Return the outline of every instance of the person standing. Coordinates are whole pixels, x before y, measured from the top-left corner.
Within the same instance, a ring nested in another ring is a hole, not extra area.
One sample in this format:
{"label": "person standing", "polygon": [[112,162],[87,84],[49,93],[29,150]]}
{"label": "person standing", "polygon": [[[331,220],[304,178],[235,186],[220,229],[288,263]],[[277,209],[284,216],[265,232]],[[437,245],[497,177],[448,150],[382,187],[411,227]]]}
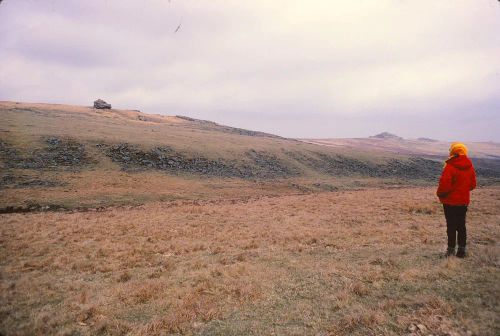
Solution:
{"label": "person standing", "polygon": [[476,174],[472,162],[467,156],[468,149],[463,143],[455,142],[450,146],[449,153],[449,158],[447,159],[439,181],[439,185],[436,193],[443,206],[447,227],[448,247],[445,255],[448,257],[454,255],[458,235],[458,249],[456,253],[456,257],[463,258],[466,256],[466,242],[467,238],[466,227],[466,215],[470,199],[470,193],[476,186]]}

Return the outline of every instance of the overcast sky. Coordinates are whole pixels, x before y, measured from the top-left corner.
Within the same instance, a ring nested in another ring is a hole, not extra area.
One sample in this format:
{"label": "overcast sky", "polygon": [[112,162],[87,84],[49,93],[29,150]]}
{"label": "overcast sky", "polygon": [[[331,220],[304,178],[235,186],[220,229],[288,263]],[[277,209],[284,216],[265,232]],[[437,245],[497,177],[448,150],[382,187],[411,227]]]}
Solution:
{"label": "overcast sky", "polygon": [[138,109],[144,112],[187,116],[211,120],[228,125],[264,131],[291,137],[362,137],[386,131],[408,138],[427,137],[445,140],[500,141],[500,3],[496,0],[372,0],[305,0],[301,1],[285,0],[248,1],[240,0],[133,0],[5,0],[0,5],[0,100],[91,105],[94,99],[102,98],[117,108]]}

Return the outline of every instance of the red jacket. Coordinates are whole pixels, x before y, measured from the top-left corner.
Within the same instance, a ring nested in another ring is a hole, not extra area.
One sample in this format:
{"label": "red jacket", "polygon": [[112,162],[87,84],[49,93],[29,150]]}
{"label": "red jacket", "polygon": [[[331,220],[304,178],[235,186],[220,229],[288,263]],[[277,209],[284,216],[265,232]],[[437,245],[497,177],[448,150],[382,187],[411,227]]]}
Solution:
{"label": "red jacket", "polygon": [[470,191],[476,187],[476,176],[474,168],[469,158],[464,155],[459,155],[451,158],[446,161],[446,165],[443,171],[439,182],[439,186],[436,193],[439,198],[441,203],[451,205],[468,205],[470,202]]}

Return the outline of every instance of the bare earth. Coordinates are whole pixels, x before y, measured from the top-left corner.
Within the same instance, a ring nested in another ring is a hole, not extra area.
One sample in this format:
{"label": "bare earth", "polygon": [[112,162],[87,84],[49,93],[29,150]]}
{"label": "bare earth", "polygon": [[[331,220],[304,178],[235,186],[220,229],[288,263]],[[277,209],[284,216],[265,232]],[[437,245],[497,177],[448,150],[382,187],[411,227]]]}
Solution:
{"label": "bare earth", "polygon": [[1,286],[0,333],[6,335],[161,335],[167,334],[234,335],[499,335],[500,263],[500,190],[497,186],[475,190],[468,215],[469,255],[465,260],[440,258],[445,246],[445,226],[442,211],[434,196],[434,188],[416,188],[377,189],[268,197],[256,197],[247,201],[183,201],[152,203],[139,207],[111,208],[101,212],[62,212],[0,215],[0,282]]}

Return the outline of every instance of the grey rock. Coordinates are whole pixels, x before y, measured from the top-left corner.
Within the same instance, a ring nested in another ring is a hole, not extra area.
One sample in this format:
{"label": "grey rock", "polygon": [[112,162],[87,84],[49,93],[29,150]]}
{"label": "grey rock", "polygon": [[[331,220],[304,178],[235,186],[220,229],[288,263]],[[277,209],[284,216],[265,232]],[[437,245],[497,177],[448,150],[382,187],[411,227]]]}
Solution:
{"label": "grey rock", "polygon": [[94,108],[99,109],[110,109],[112,108],[111,104],[108,103],[101,99],[98,99],[94,101]]}

